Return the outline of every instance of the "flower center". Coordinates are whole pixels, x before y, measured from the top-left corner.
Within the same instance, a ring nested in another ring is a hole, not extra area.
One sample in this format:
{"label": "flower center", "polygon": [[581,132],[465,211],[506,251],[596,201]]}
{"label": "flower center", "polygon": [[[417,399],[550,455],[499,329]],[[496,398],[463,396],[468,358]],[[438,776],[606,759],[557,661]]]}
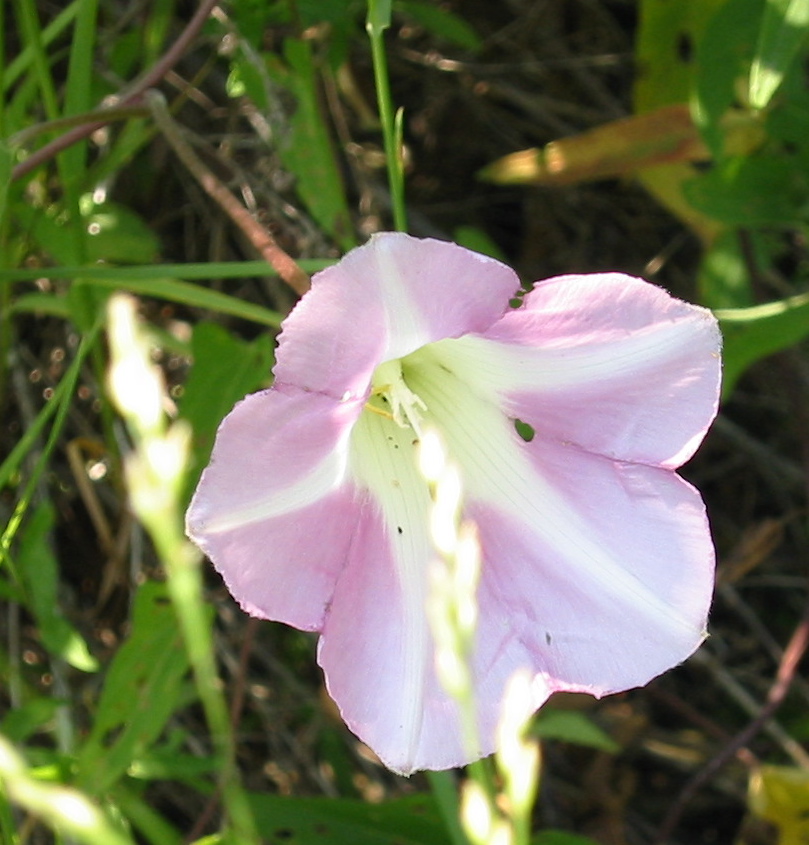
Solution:
{"label": "flower center", "polygon": [[427,406],[419,396],[410,390],[404,380],[400,359],[393,359],[377,366],[372,378],[372,396],[378,396],[389,404],[389,412],[369,402],[367,406],[371,411],[387,416],[403,428],[410,426],[420,438],[421,434],[422,411],[427,411]]}

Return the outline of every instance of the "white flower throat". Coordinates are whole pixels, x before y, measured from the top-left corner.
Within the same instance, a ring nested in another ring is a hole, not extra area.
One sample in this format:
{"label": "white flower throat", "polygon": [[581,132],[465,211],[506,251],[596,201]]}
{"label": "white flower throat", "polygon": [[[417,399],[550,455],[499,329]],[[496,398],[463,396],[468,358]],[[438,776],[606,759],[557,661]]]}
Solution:
{"label": "white flower throat", "polygon": [[378,365],[372,377],[372,397],[377,396],[386,401],[390,408],[389,412],[369,402],[366,407],[373,412],[389,417],[398,425],[403,428],[410,426],[420,438],[421,432],[422,412],[427,410],[427,406],[420,397],[409,388],[405,382],[400,359],[393,359]]}

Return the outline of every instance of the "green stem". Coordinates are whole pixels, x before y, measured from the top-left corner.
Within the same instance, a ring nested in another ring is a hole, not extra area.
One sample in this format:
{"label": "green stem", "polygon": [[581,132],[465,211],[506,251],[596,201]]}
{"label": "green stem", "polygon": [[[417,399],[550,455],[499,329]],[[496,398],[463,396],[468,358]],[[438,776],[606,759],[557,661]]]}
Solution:
{"label": "green stem", "polygon": [[394,225],[396,231],[406,231],[407,223],[404,196],[404,178],[401,139],[401,117],[394,114],[392,102],[384,41],[384,30],[389,27],[391,14],[391,0],[368,0],[368,11],[366,27],[371,43],[375,82],[380,117],[382,124]]}
{"label": "green stem", "polygon": [[426,775],[434,797],[450,838],[452,845],[469,845],[469,841],[460,823],[459,814],[460,809],[459,804],[457,780],[451,772],[443,771],[426,771]]}

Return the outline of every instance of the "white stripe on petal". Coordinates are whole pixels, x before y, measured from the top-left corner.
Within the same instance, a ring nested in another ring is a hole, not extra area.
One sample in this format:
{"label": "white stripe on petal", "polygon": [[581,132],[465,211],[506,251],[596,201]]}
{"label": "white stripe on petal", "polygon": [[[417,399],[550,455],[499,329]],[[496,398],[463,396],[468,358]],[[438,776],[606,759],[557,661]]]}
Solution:
{"label": "white stripe on petal", "polygon": [[402,614],[401,653],[389,659],[401,661],[403,682],[399,732],[406,738],[400,770],[409,771],[414,767],[421,737],[425,710],[425,696],[433,671],[433,647],[425,611],[428,580],[427,565],[434,553],[429,538],[429,496],[427,486],[417,469],[414,431],[367,411],[358,420],[352,436],[350,467],[357,485],[368,490],[376,504],[381,508],[389,534],[387,538],[393,553],[401,599]]}
{"label": "white stripe on petal", "polygon": [[330,453],[307,474],[288,486],[267,491],[256,488],[256,498],[232,510],[222,507],[198,526],[197,531],[214,534],[229,531],[241,526],[285,515],[313,504],[336,490],[344,480],[347,461],[347,449],[344,441],[334,451]]}
{"label": "white stripe on petal", "polygon": [[422,397],[430,409],[430,417],[446,438],[452,459],[460,466],[468,496],[517,517],[527,531],[542,537],[570,561],[570,578],[585,577],[595,590],[614,597],[657,626],[664,625],[678,638],[694,627],[666,597],[655,594],[624,565],[632,561],[617,560],[593,538],[592,525],[579,513],[536,471],[528,453],[528,448],[541,449],[541,444],[535,440],[530,446],[522,442],[505,413],[496,403],[496,395],[489,401],[447,372],[431,357],[431,347],[419,351],[403,361],[404,376],[410,387]]}

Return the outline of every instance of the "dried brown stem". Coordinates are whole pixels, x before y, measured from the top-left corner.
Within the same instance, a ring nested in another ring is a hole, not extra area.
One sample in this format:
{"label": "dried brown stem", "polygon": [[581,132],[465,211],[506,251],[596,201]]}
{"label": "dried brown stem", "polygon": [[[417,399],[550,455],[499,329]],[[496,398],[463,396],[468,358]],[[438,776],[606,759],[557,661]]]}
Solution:
{"label": "dried brown stem", "polygon": [[687,805],[696,792],[706,783],[728,762],[753,739],[784,701],[790,687],[799,663],[809,645],[809,604],[807,604],[802,617],[785,649],[774,681],[769,691],[766,702],[756,717],[740,732],[714,757],[697,774],[686,786],[673,804],[659,829],[653,845],[664,845],[669,839],[680,820]]}
{"label": "dried brown stem", "polygon": [[266,228],[262,226],[200,159],[183,137],[170,115],[162,94],[154,90],[146,93],[146,99],[156,123],[176,154],[206,192],[222,209],[250,241],[259,253],[297,294],[302,295],[310,288],[310,278],[299,266],[276,242]]}
{"label": "dried brown stem", "polygon": [[[161,81],[165,75],[181,58],[199,32],[219,0],[202,0],[201,4],[178,38],[164,55],[141,77],[119,93],[115,98],[114,106],[111,110],[117,117],[121,108],[136,105],[145,92]],[[98,110],[98,120],[77,127],[65,133],[32,154],[12,170],[12,181],[21,178],[59,153],[108,124],[114,117],[105,118],[103,109]]]}

